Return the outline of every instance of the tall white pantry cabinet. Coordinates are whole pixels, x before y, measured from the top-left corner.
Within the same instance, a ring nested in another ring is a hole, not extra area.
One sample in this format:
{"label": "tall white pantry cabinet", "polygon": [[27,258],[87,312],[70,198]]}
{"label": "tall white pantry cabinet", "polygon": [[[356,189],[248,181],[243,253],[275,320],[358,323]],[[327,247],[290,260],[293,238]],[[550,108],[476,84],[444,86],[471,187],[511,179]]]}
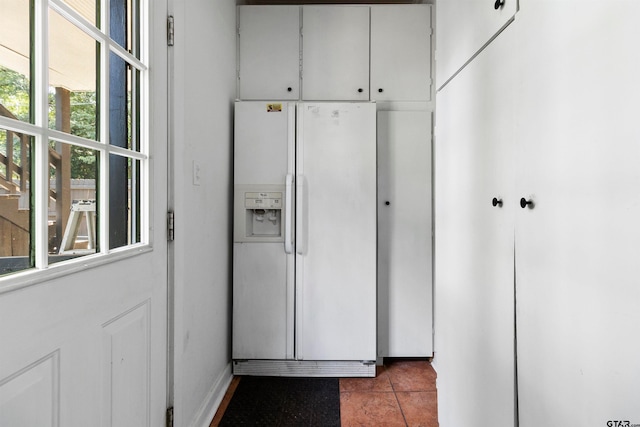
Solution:
{"label": "tall white pantry cabinet", "polygon": [[303,5],[238,6],[238,95],[240,100],[343,101],[377,102],[378,173],[377,178],[378,266],[377,270],[378,306],[378,357],[429,357],[433,355],[432,272],[432,199],[431,182],[432,86],[431,5]]}
{"label": "tall white pantry cabinet", "polygon": [[[486,1],[486,8],[497,15],[509,10],[493,33],[487,33],[480,45],[488,43],[482,51],[456,52],[456,43],[467,47],[474,32],[467,1],[437,1],[437,55],[438,82],[435,148],[435,366],[437,373],[440,426],[479,425],[505,426],[622,425],[640,424],[640,363],[640,309],[640,129],[637,125],[637,100],[640,96],[640,51],[634,46],[640,37],[640,3],[620,0],[608,2],[561,0],[504,0],[504,9]],[[490,26],[480,18],[477,27]]]}

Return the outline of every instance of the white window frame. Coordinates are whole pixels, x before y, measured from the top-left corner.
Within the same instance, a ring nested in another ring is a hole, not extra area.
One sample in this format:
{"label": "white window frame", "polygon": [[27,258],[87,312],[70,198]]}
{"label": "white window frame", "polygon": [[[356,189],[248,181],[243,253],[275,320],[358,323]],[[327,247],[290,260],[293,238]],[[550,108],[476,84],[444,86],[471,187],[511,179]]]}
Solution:
{"label": "white window frame", "polygon": [[[27,269],[0,277],[0,294],[82,270],[129,258],[133,255],[152,251],[151,232],[150,140],[149,39],[149,0],[139,0],[139,59],[109,37],[110,0],[101,0],[100,30],[62,0],[35,0],[34,17],[34,37],[35,51],[31,62],[36,64],[34,76],[34,110],[35,122],[31,123],[0,117],[0,128],[33,136],[34,147],[32,186],[35,190],[34,197],[34,223],[29,232],[35,233],[35,268]],[[99,232],[99,252],[49,265],[48,240],[49,155],[49,141],[56,141],[99,151],[99,176],[97,190]],[[100,44],[100,76],[99,89],[102,98],[99,105],[100,133],[97,140],[90,140],[49,128],[48,119],[48,97],[49,7]],[[140,162],[140,242],[109,250],[109,154],[117,154]],[[140,116],[139,127],[140,134],[138,151],[109,145],[109,71],[110,53],[114,53],[139,71],[140,85]]]}

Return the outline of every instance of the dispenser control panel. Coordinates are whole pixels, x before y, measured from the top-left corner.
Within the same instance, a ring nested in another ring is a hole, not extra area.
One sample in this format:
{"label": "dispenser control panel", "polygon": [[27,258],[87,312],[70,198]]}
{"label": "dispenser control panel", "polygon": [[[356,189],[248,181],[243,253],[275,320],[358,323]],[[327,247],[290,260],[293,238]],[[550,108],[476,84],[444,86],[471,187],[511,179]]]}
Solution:
{"label": "dispenser control panel", "polygon": [[246,192],[245,195],[245,208],[250,209],[282,209],[282,196],[283,196],[281,192]]}

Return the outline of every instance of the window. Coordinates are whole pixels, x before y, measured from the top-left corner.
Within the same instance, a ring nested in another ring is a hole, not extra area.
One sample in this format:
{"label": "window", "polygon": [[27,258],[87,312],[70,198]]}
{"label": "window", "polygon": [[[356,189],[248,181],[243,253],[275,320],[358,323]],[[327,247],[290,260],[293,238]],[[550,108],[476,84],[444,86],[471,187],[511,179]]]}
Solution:
{"label": "window", "polygon": [[31,268],[43,269],[53,264],[88,255],[105,254],[120,248],[147,243],[148,155],[146,136],[146,110],[147,64],[141,38],[144,21],[140,18],[143,5],[137,0],[0,0],[0,167],[0,275]]}

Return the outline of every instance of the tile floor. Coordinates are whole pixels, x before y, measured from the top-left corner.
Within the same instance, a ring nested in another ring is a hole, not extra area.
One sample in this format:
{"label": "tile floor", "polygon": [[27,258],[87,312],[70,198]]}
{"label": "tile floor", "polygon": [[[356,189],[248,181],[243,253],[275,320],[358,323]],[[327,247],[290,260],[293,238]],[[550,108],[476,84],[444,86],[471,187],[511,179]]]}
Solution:
{"label": "tile floor", "polygon": [[379,366],[376,378],[348,378],[340,380],[341,421],[342,427],[361,426],[377,426],[393,427],[397,426],[424,427],[438,427],[437,408],[436,373],[428,361],[392,360],[383,366]]}
{"label": "tile floor", "polygon": [[[412,427],[437,427],[437,405],[436,374],[430,363],[424,360],[391,360],[378,367],[376,378],[340,378],[340,401],[341,423],[343,427],[359,426]],[[214,427],[218,425],[241,378],[235,376],[210,426]]]}

